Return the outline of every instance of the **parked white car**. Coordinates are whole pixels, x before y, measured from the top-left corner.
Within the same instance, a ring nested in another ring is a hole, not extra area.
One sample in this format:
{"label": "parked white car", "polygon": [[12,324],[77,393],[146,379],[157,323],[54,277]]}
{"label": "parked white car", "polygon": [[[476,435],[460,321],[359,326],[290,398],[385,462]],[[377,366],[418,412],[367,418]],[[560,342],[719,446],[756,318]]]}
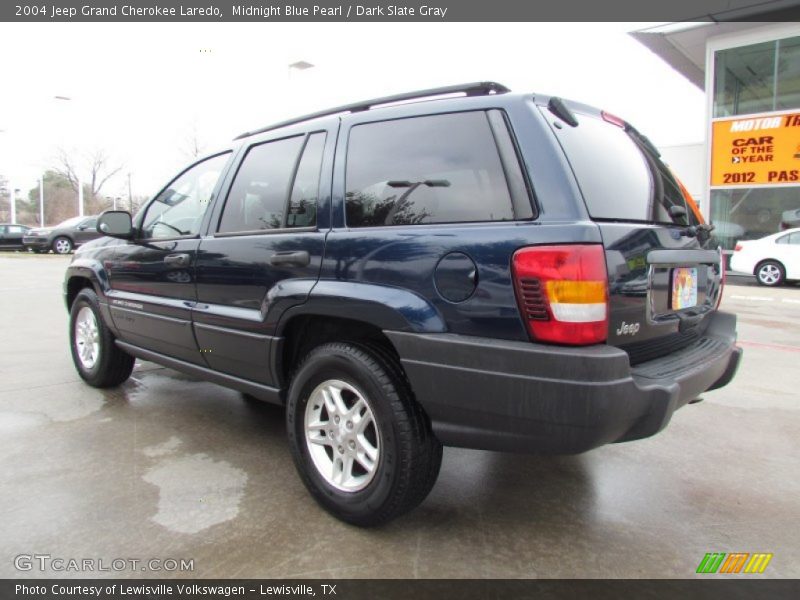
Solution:
{"label": "parked white car", "polygon": [[758,283],[767,286],[777,286],[788,280],[800,280],[800,228],[794,228],[764,237],[756,240],[742,241],[737,242],[734,252],[729,262],[731,270],[755,275]]}

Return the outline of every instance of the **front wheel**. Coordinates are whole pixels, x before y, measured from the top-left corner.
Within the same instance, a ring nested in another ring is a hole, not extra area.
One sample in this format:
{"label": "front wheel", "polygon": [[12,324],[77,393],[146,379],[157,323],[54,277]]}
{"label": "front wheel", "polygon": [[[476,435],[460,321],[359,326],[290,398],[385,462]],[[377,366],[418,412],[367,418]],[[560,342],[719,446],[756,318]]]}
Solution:
{"label": "front wheel", "polygon": [[428,419],[414,399],[396,360],[387,351],[349,343],[329,343],[316,348],[307,356],[293,378],[289,389],[287,407],[287,429],[293,458],[302,480],[315,499],[333,515],[346,522],[362,526],[372,526],[384,523],[416,507],[429,493],[437,478],[442,456],[442,447],[431,431]]}
{"label": "front wheel", "polygon": [[758,266],[756,270],[756,278],[759,284],[766,286],[772,287],[780,285],[785,281],[785,271],[782,265],[776,261],[765,261]]}
{"label": "front wheel", "polygon": [[116,386],[127,380],[133,370],[135,359],[116,346],[113,334],[104,323],[100,312],[98,299],[94,291],[87,288],[80,292],[71,306],[70,315],[70,344],[73,361],[80,377],[90,385],[100,388]]}
{"label": "front wheel", "polygon": [[63,236],[56,238],[53,242],[52,247],[53,251],[57,254],[67,254],[71,252],[73,247],[72,241],[68,238]]}

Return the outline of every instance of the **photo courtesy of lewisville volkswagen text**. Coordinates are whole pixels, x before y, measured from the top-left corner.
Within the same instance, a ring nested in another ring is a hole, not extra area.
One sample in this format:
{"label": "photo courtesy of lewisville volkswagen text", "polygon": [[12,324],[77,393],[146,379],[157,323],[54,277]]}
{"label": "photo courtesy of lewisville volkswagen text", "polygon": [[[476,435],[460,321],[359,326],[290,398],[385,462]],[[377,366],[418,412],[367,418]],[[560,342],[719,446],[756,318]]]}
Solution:
{"label": "photo courtesy of lewisville volkswagen text", "polygon": [[800,405],[795,383],[800,335],[800,0],[674,0],[670,5],[617,0],[600,4],[462,0],[368,2],[308,1],[148,0],[103,3],[62,0],[0,5],[0,58],[5,86],[0,99],[0,309],[0,598],[394,598],[577,597],[798,596],[797,539]]}

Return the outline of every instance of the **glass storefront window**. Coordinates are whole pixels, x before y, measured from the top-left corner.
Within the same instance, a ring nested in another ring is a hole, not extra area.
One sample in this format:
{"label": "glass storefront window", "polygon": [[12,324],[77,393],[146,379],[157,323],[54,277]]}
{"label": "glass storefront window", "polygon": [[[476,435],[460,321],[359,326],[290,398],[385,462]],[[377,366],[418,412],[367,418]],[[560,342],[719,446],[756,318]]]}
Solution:
{"label": "glass storefront window", "polygon": [[786,228],[800,226],[800,187],[784,187],[780,188],[762,188],[711,190],[710,200],[711,220],[715,227],[713,235],[719,245],[728,250],[733,249],[737,240],[757,239],[780,231]]}
{"label": "glass storefront window", "polygon": [[717,51],[714,57],[714,90],[713,117],[724,117],[797,108],[800,104],[800,36]]}
{"label": "glass storefront window", "polygon": [[[714,58],[713,118],[717,118],[787,110],[800,109],[800,36],[745,46],[715,51]],[[713,235],[717,243],[727,250],[732,250],[738,240],[757,239],[791,227],[800,227],[800,186],[771,188],[756,188],[714,189],[710,190],[710,220],[715,226]]]}
{"label": "glass storefront window", "polygon": [[800,107],[800,38],[778,39],[778,71],[779,75],[777,85],[776,110],[788,110]]}
{"label": "glass storefront window", "polygon": [[773,111],[775,55],[775,41],[718,51],[715,55],[714,117],[721,117],[752,113]]}

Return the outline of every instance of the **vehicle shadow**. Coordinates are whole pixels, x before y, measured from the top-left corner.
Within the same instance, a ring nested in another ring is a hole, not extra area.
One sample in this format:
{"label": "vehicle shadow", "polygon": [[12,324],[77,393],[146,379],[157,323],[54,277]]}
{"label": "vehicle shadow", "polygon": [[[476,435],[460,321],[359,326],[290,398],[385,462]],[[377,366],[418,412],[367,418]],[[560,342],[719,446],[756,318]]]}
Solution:
{"label": "vehicle shadow", "polygon": [[415,511],[400,520],[403,527],[429,528],[432,521],[443,527],[453,526],[462,527],[465,521],[475,520],[490,521],[498,530],[512,532],[515,528],[529,524],[546,529],[552,526],[556,529],[566,522],[577,524],[591,516],[596,494],[592,472],[585,456],[542,456],[446,448],[439,479],[427,500]]}

